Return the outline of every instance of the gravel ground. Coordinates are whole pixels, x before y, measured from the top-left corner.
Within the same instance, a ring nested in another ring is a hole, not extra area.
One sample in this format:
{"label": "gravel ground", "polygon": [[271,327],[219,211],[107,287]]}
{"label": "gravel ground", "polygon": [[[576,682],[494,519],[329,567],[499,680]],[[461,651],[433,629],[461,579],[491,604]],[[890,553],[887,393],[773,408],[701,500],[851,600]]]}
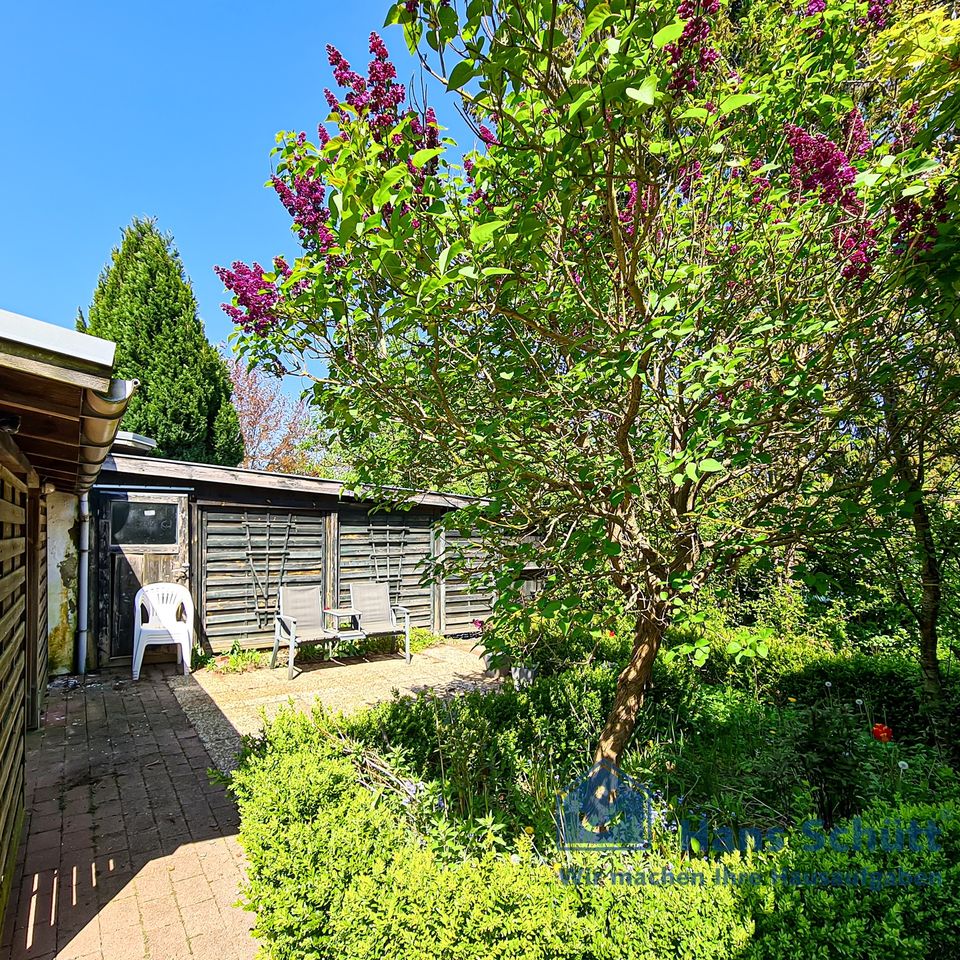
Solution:
{"label": "gravel ground", "polygon": [[242,735],[260,731],[263,716],[272,717],[285,704],[292,702],[300,709],[311,710],[318,701],[329,711],[349,713],[392,697],[395,691],[408,695],[428,688],[451,695],[481,687],[493,687],[498,682],[483,673],[483,662],[473,648],[474,640],[452,640],[414,655],[408,666],[401,656],[374,656],[303,664],[301,672],[288,682],[286,665],[234,674],[218,673],[207,667],[187,676],[170,676],[167,682],[219,769],[232,770]]}

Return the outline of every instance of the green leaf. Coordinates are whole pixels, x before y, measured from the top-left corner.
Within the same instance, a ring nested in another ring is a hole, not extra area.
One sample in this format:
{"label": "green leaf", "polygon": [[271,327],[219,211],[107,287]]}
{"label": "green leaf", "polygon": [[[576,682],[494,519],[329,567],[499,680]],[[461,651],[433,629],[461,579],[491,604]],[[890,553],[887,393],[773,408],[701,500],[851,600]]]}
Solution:
{"label": "green leaf", "polygon": [[572,120],[587,102],[595,96],[594,88],[590,87],[575,100],[570,106],[568,110],[568,119]]}
{"label": "green leaf", "polygon": [[393,186],[406,175],[407,171],[405,164],[398,164],[391,168],[384,176],[381,185],[373,196],[373,205],[379,208],[391,198]]}
{"label": "green leaf", "polygon": [[655,96],[658,86],[658,76],[652,75],[646,78],[638,88],[628,87],[626,91],[628,97],[648,105],[653,105],[655,101]]}
{"label": "green leaf", "polygon": [[677,21],[666,26],[657,32],[652,38],[652,42],[655,49],[661,49],[668,44],[678,39],[684,30],[685,25],[685,21]]}
{"label": "green leaf", "polygon": [[501,220],[494,220],[479,224],[471,228],[470,235],[470,239],[473,244],[477,246],[481,246],[487,242],[499,231],[506,225],[507,221]]}
{"label": "green leaf", "polygon": [[760,94],[734,94],[723,99],[720,103],[718,108],[720,116],[728,114],[734,110],[753,103],[762,98]]}
{"label": "green leaf", "polygon": [[474,63],[470,60],[463,60],[456,64],[450,74],[447,84],[447,90],[452,91],[460,88],[471,79],[475,76]]}
{"label": "green leaf", "polygon": [[618,54],[620,47],[620,40],[615,38],[608,38],[605,45],[609,54],[612,56]]}
{"label": "green leaf", "polygon": [[384,27],[390,26],[400,22],[403,9],[403,4],[399,2],[395,2],[391,7],[383,24]]}
{"label": "green leaf", "polygon": [[428,162],[438,156],[443,152],[443,148],[430,148],[428,149],[422,149],[416,152],[411,158],[413,165],[419,168],[424,166]]}
{"label": "green leaf", "polygon": [[715,459],[711,458],[706,458],[698,463],[698,468],[701,473],[715,473],[723,470],[723,465]]}
{"label": "green leaf", "polygon": [[583,33],[584,38],[588,37],[601,27],[612,14],[608,2],[600,2],[589,13],[584,24]]}

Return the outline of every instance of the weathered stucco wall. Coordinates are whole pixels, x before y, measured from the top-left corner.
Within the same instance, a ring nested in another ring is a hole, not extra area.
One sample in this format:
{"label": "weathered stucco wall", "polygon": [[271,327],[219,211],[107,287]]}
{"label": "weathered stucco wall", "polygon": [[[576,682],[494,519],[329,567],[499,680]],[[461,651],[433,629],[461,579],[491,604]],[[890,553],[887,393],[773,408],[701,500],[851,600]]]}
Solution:
{"label": "weathered stucco wall", "polygon": [[48,499],[48,581],[49,671],[51,675],[70,673],[74,670],[75,645],[77,628],[77,616],[79,545],[79,499],[73,495],[53,492]]}

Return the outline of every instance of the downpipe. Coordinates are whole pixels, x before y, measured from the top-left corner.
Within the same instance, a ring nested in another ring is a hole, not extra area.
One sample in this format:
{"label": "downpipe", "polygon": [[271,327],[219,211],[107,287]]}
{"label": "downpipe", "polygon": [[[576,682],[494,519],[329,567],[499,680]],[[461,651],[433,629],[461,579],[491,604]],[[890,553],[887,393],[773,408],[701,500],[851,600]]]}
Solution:
{"label": "downpipe", "polygon": [[87,659],[89,610],[89,564],[90,542],[90,519],[89,496],[86,492],[80,495],[80,511],[78,592],[78,673],[85,676]]}

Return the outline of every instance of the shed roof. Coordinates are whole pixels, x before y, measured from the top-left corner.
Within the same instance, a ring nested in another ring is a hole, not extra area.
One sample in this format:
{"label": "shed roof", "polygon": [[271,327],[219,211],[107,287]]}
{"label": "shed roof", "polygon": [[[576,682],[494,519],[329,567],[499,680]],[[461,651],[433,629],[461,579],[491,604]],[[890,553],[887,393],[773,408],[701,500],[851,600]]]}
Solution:
{"label": "shed roof", "polygon": [[0,309],[0,413],[19,418],[19,424],[11,430],[16,445],[40,478],[66,491],[81,492],[91,487],[109,450],[122,416],[138,382],[112,379],[115,343]]}
{"label": "shed roof", "polygon": [[[309,476],[171,460],[113,453],[104,462],[103,469],[129,478],[152,479],[165,481],[202,482],[311,494],[354,502],[368,502],[371,498],[360,491],[353,491],[340,480]],[[396,502],[453,509],[477,502],[476,498],[433,491],[422,491],[391,487],[391,492],[396,493]]]}
{"label": "shed roof", "polygon": [[69,375],[81,385],[104,391],[109,388],[116,346],[113,342],[41,321],[5,310],[0,308],[0,352],[27,362],[34,368],[42,364],[55,368],[57,380]]}

